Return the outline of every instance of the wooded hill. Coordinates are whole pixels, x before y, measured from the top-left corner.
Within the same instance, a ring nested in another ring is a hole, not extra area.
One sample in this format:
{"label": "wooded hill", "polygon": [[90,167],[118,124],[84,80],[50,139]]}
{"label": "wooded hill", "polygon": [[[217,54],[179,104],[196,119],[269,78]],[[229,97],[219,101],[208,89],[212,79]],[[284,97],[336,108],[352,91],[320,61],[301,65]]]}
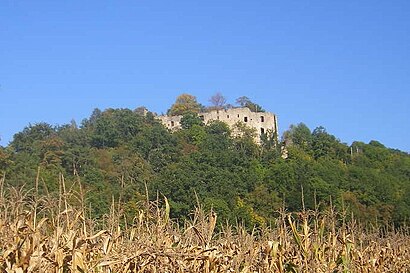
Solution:
{"label": "wooded hill", "polygon": [[[407,153],[387,148],[376,140],[369,143],[355,142],[350,146],[341,142],[322,127],[311,130],[302,123],[290,127],[283,135],[281,143],[263,137],[261,146],[254,144],[252,130],[243,126],[241,136],[231,137],[230,129],[226,124],[216,121],[206,125],[193,113],[185,113],[182,130],[171,134],[149,111],[146,115],[127,109],[109,109],[102,111],[95,109],[90,117],[78,125],[74,122],[56,127],[45,123],[30,125],[15,135],[8,147],[0,147],[0,173],[5,175],[6,186],[37,188],[43,195],[52,195],[60,190],[63,180],[67,191],[74,190],[83,192],[86,197],[85,201],[93,216],[98,219],[109,210],[112,200],[123,205],[125,213],[131,221],[139,209],[139,201],[145,200],[147,191],[151,200],[168,198],[171,208],[171,218],[187,218],[198,203],[208,210],[213,208],[218,215],[218,221],[243,221],[248,227],[266,225],[277,215],[277,211],[284,206],[289,212],[333,206],[352,214],[363,223],[404,225],[410,216],[410,157]],[[286,159],[282,157],[284,147],[288,155]]]}

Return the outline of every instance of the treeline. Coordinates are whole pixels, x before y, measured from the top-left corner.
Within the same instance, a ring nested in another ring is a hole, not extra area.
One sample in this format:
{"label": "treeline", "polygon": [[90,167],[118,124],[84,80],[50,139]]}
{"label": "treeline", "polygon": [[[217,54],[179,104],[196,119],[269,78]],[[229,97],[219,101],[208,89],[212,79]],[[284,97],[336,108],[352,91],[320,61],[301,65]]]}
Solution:
{"label": "treeline", "polygon": [[120,202],[130,219],[137,214],[140,202],[146,199],[146,192],[151,200],[162,200],[165,195],[171,206],[171,216],[175,218],[187,218],[198,202],[206,209],[215,209],[220,222],[242,220],[249,226],[264,226],[277,215],[277,211],[284,207],[289,211],[296,211],[334,206],[353,214],[358,220],[368,224],[405,224],[410,215],[410,157],[407,153],[387,148],[375,140],[369,143],[355,142],[350,146],[341,142],[322,127],[311,130],[303,124],[293,125],[283,135],[280,142],[262,136],[262,145],[256,145],[253,140],[254,130],[241,125],[242,135],[231,136],[231,130],[226,124],[216,121],[206,125],[193,113],[186,113],[183,119],[183,129],[172,134],[150,112],[144,113],[127,109],[109,109],[102,111],[97,109],[78,126],[75,122],[57,127],[44,123],[30,125],[15,135],[8,147],[0,147],[0,172],[4,174],[6,183],[16,187],[35,188],[44,195],[52,195],[60,191],[63,179],[66,191],[75,190],[84,192],[86,204],[94,217],[98,218],[108,211],[112,201]]}

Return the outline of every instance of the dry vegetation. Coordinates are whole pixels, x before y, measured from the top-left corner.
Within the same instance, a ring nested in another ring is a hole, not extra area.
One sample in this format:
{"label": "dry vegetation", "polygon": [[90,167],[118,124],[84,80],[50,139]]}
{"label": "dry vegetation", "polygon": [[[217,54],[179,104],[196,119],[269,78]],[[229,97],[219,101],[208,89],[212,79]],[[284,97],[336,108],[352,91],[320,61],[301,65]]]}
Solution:
{"label": "dry vegetation", "polygon": [[239,225],[236,227],[226,226],[215,229],[216,217],[214,213],[205,214],[203,210],[197,209],[192,215],[192,220],[180,225],[169,219],[169,207],[166,198],[162,209],[154,202],[142,204],[136,214],[132,225],[126,223],[124,214],[118,204],[113,202],[112,208],[105,219],[98,221],[92,220],[88,217],[81,195],[66,189],[61,182],[61,195],[57,198],[47,197],[39,198],[34,191],[17,190],[4,187],[4,177],[0,186],[0,272],[7,272],[406,272],[410,266],[410,238],[405,231],[364,232],[352,221],[344,221],[343,217],[331,211],[326,213],[304,212],[297,214],[281,213],[271,228],[249,232]]}

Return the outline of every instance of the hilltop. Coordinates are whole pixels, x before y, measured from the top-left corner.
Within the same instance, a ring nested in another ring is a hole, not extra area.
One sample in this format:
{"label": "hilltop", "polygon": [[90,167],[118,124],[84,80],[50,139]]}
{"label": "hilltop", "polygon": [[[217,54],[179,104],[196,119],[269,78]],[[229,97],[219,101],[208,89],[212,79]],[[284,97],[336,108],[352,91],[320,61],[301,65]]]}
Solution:
{"label": "hilltop", "polygon": [[[62,179],[67,184],[67,188],[84,192],[86,204],[94,218],[99,219],[107,212],[113,199],[122,203],[130,220],[138,209],[138,203],[146,199],[155,200],[160,196],[166,196],[169,201],[172,218],[185,219],[199,202],[207,210],[213,209],[218,215],[218,223],[242,221],[250,228],[254,226],[265,227],[276,217],[278,210],[299,211],[303,209],[322,209],[334,207],[352,214],[363,224],[394,224],[398,226],[405,224],[410,215],[410,157],[407,153],[391,149],[376,141],[368,143],[356,142],[347,146],[321,126],[312,130],[302,123],[290,127],[277,142],[274,138],[261,137],[259,145],[254,142],[255,132],[247,126],[237,128],[242,134],[231,134],[232,128],[220,121],[214,121],[204,124],[194,111],[183,112],[183,125],[179,131],[171,132],[150,112],[141,112],[140,108],[135,111],[128,109],[116,109],[96,110],[78,125],[74,122],[58,126],[41,123],[30,125],[15,135],[9,146],[0,148],[0,172],[5,175],[8,186],[31,188],[37,188],[40,194],[46,195],[58,192]],[[285,148],[287,153],[287,158],[282,157]]]}

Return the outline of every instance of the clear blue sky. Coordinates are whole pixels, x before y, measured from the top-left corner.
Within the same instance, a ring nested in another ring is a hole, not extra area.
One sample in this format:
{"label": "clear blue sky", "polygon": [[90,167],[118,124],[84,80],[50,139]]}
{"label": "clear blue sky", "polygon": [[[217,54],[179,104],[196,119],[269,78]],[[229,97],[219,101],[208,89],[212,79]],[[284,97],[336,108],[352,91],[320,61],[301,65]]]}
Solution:
{"label": "clear blue sky", "polygon": [[104,109],[109,107],[134,108],[143,105],[158,113],[165,112],[179,93],[187,92],[197,96],[200,102],[207,104],[208,98],[218,90],[232,102],[239,96],[245,95],[278,115],[281,132],[293,124],[304,122],[311,128],[321,125],[344,142],[377,140],[390,147],[410,152],[410,1],[328,1],[220,1],[110,1],[0,0],[0,144],[6,146],[14,134],[29,124],[43,121],[53,124],[65,124],[74,118],[78,122],[89,116],[95,106]]}

